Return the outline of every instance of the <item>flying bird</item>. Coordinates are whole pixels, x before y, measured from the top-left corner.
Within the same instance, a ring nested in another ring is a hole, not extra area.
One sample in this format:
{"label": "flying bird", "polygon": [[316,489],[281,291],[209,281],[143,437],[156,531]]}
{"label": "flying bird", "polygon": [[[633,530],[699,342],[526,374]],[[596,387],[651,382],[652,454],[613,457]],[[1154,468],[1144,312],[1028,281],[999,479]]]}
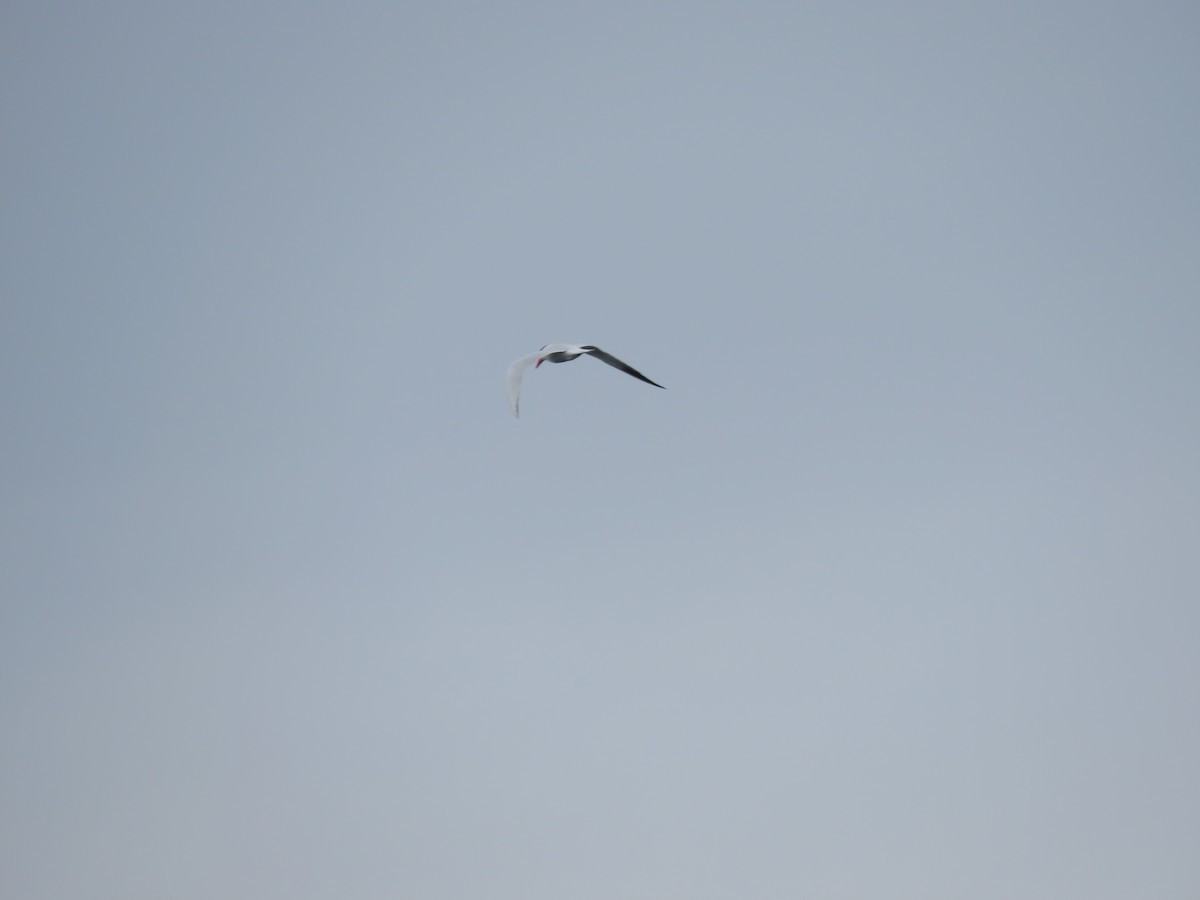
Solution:
{"label": "flying bird", "polygon": [[544,362],[561,363],[570,361],[587,354],[642,381],[657,387],[665,389],[622,361],[595,346],[587,345],[547,344],[537,352],[523,357],[513,362],[509,368],[507,376],[509,399],[514,416],[519,416],[519,397],[522,380],[525,372],[531,364],[536,368]]}

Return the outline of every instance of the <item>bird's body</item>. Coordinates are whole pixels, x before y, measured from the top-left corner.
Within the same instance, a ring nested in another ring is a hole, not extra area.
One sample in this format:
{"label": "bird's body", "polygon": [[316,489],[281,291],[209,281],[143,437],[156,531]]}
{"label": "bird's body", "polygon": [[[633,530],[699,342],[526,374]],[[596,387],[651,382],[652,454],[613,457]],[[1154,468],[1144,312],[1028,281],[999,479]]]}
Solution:
{"label": "bird's body", "polygon": [[556,344],[547,345],[540,351],[541,357],[537,364],[538,366],[541,362],[562,363],[576,359],[585,352],[585,347]]}
{"label": "bird's body", "polygon": [[594,357],[636,378],[659,388],[663,387],[615,357],[592,345],[547,344],[535,353],[523,357],[513,362],[509,368],[507,378],[510,403],[514,416],[519,416],[519,397],[522,379],[526,370],[531,364],[536,368],[544,362],[559,363],[567,362],[586,354]]}

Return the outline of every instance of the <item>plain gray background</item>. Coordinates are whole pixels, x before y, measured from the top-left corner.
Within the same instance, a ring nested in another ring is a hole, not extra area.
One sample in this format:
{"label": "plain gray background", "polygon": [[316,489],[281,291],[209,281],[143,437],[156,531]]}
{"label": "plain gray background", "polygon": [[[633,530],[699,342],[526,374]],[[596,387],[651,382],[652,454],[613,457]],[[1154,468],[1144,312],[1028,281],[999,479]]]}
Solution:
{"label": "plain gray background", "polygon": [[[0,892],[12,898],[557,898],[1194,898],[1200,895],[1200,391],[1200,11],[1193,2],[5,3],[0,18],[3,506],[0,552]],[[588,359],[529,373],[519,422],[507,410],[503,375],[510,361],[552,341],[597,343],[668,387],[660,392]]]}

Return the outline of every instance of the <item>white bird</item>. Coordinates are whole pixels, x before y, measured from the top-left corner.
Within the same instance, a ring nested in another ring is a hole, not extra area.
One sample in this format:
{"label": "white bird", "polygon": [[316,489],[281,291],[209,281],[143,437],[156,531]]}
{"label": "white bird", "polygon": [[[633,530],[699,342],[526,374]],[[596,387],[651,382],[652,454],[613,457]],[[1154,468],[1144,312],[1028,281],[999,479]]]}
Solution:
{"label": "white bird", "polygon": [[515,361],[509,367],[507,377],[509,399],[514,416],[519,416],[519,394],[524,373],[531,364],[536,368],[544,362],[562,363],[574,360],[585,353],[634,377],[654,386],[665,389],[622,361],[592,345],[547,344],[536,353],[530,354]]}

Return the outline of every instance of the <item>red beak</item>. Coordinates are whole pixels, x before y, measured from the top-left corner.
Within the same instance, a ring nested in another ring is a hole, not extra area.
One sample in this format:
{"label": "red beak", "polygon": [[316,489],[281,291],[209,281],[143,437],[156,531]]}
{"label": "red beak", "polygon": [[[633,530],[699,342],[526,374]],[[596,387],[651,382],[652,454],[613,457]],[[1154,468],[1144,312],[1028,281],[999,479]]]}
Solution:
{"label": "red beak", "polygon": [[539,358],[539,359],[535,365],[535,369],[541,365],[544,360],[544,358]]}

